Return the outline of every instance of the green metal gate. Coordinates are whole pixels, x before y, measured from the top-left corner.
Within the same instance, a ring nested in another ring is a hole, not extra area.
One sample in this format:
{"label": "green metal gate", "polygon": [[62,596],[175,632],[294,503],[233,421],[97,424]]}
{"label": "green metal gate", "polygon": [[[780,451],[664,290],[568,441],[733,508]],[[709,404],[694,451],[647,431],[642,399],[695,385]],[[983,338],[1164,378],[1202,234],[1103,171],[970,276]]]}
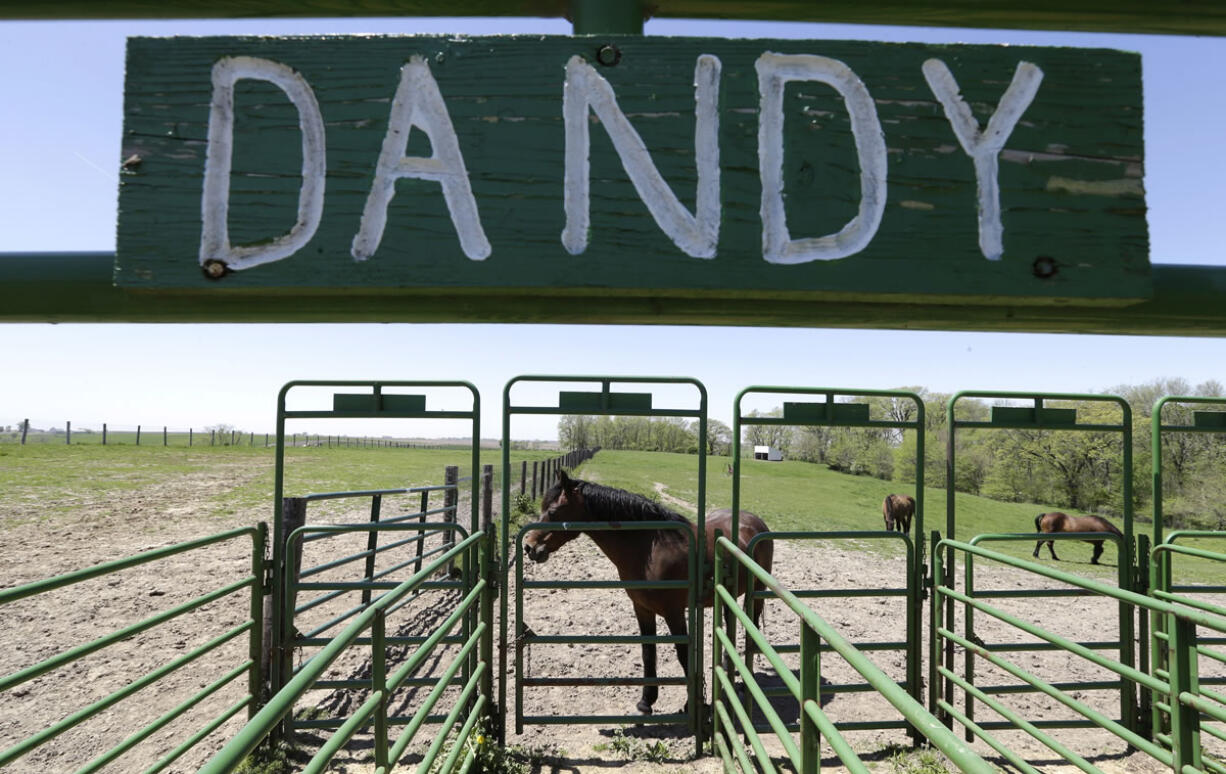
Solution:
{"label": "green metal gate", "polygon": [[[428,380],[402,381],[295,380],[285,384],[279,392],[277,400],[277,440],[275,452],[272,569],[273,578],[284,578],[291,553],[288,549],[290,533],[305,522],[305,499],[301,504],[302,512],[286,520],[285,471],[286,423],[293,420],[432,419],[467,420],[473,441],[470,456],[472,516],[468,528],[469,534],[478,532],[477,516],[480,422],[480,395],[469,382]],[[270,689],[274,694],[288,683],[292,675],[292,655],[295,637],[292,625],[293,611],[284,609],[285,595],[274,595],[271,602],[271,643],[273,655],[270,666]],[[431,389],[468,394],[468,409],[431,410],[427,408],[427,394],[405,392],[406,389]],[[372,491],[372,521],[378,520],[378,508],[385,491]],[[317,393],[326,394],[331,389],[330,405],[320,406]],[[376,583],[372,561],[364,581]],[[307,403],[309,407],[289,407],[290,401]],[[375,541],[379,530],[370,530],[371,542]],[[369,603],[370,595],[364,589],[363,604]],[[368,549],[372,558],[376,550],[372,544]]]}
{"label": "green metal gate", "polygon": [[[1149,564],[1151,594],[1158,599],[1226,617],[1226,582],[1226,536],[1226,531],[1188,530],[1165,532],[1163,471],[1164,465],[1163,440],[1183,434],[1226,433],[1226,397],[1166,396],[1155,402],[1151,416],[1151,429],[1154,514],[1152,538],[1153,546]],[[1193,764],[1221,774],[1226,773],[1226,715],[1226,689],[1226,632],[1203,632],[1191,657],[1193,666],[1198,660],[1217,665],[1217,675],[1193,673],[1201,705],[1182,706],[1176,695],[1153,693],[1150,714],[1153,737],[1186,758],[1193,754],[1184,741],[1181,746],[1179,724],[1197,723],[1197,732],[1217,740],[1221,746],[1216,755],[1203,751]],[[1176,680],[1178,664],[1172,659],[1179,625],[1173,616],[1154,613],[1151,618],[1151,659],[1155,676],[1169,680]],[[1201,574],[1219,579],[1219,583],[1190,582],[1177,570],[1188,561],[1221,569]],[[1182,416],[1167,420],[1163,413],[1168,407]],[[1193,668],[1184,663],[1185,671]]]}
{"label": "green metal gate", "polygon": [[[688,618],[689,665],[687,679],[654,678],[649,680],[637,674],[598,679],[525,674],[524,650],[532,644],[676,644],[678,637],[655,635],[598,635],[578,633],[539,635],[526,628],[522,611],[533,602],[524,595],[532,589],[589,588],[629,588],[630,583],[619,581],[525,581],[520,561],[516,575],[514,640],[509,631],[508,594],[501,595],[500,663],[508,664],[508,651],[513,641],[516,676],[514,711],[517,734],[525,723],[687,723],[695,732],[696,754],[701,754],[701,684],[703,670],[704,622],[694,591],[697,585],[692,582]],[[700,440],[706,437],[707,393],[701,382],[692,378],[581,376],[522,376],[511,379],[504,389],[502,472],[504,482],[510,478],[511,419],[518,415],[553,415],[675,417],[695,420]],[[689,714],[617,714],[546,716],[524,714],[525,688],[565,685],[582,687],[594,685],[665,685],[686,684]],[[522,536],[530,529],[567,529],[565,525],[534,523],[521,526],[512,538],[509,497],[502,498],[502,577],[508,581],[511,567],[522,554]],[[625,392],[614,389],[627,385],[658,387],[668,385],[694,390],[698,399],[689,407],[655,407],[652,392]],[[596,391],[559,390],[556,398],[542,398],[533,404],[512,401],[512,390],[517,386],[539,390],[542,384],[557,386],[584,384],[598,386]],[[697,456],[698,469],[697,522],[699,534],[703,533],[705,521],[706,445],[700,441]],[[584,522],[583,530],[677,528],[677,523],[645,522],[636,525]],[[691,579],[704,577],[705,552],[690,544]],[[503,668],[499,685],[499,706],[507,707],[507,670]],[[667,588],[678,582],[659,582],[652,588]]]}
{"label": "green metal gate", "polygon": [[[754,386],[740,391],[734,405],[732,511],[738,515],[742,506],[742,427],[778,425],[865,428],[916,432],[916,443],[914,535],[923,535],[925,410],[923,400],[908,391]],[[905,599],[906,623],[902,640],[879,642],[857,642],[851,644],[860,651],[902,651],[907,666],[904,688],[915,701],[922,701],[922,653],[920,628],[924,582],[923,541],[913,541],[909,534],[883,531],[810,531],[772,532],[756,536],[747,551],[752,557],[754,544],[763,539],[825,541],[847,539],[901,542],[907,565],[897,585],[879,588],[787,589],[795,599],[862,596]],[[822,401],[784,402],[780,416],[763,416],[744,412],[744,399],[757,395],[820,396]],[[893,417],[872,417],[869,403],[840,400],[849,398],[886,398],[911,404],[912,411]],[[905,727],[914,739],[915,729],[896,717],[834,724],[843,731]],[[752,577],[743,603],[747,612],[755,599],[768,599],[777,596],[774,590],[757,588]],[[874,691],[868,682],[825,686],[822,691],[832,693]],[[777,653],[799,652],[801,643],[772,644]],[[745,661],[752,666],[753,638],[745,638]],[[787,686],[765,690],[766,695],[787,695]],[[733,620],[729,616],[727,636],[735,642]]]}
{"label": "green metal gate", "polygon": [[[946,546],[956,537],[956,474],[957,430],[962,429],[1014,429],[1118,433],[1122,447],[1123,540],[1107,533],[1081,533],[1076,539],[1084,540],[1087,535],[1117,542],[1119,547],[1118,588],[1129,593],[1135,589],[1132,511],[1132,410],[1124,398],[1102,395],[1013,392],[986,392],[962,391],[949,398],[947,413],[946,489],[947,495]],[[961,713],[970,739],[973,728],[987,729],[1013,726],[1009,720],[975,724],[976,702],[995,708],[1000,706],[993,696],[1040,690],[1017,681],[998,685],[978,685],[974,676],[978,657],[997,663],[994,654],[1013,652],[1055,650],[1066,647],[1048,642],[983,642],[975,628],[974,604],[967,603],[962,639],[975,646],[964,648],[963,689],[964,707]],[[1118,638],[1075,643],[1077,647],[1091,651],[1117,650],[1120,664],[1138,666],[1134,619],[1137,612],[1125,597],[1118,597]],[[1059,690],[1119,690],[1119,722],[1132,733],[1139,728],[1139,712],[1135,681],[1122,678],[1118,680],[1059,684]],[[944,650],[939,660],[935,652],[929,665],[933,712],[937,711],[937,701],[950,701],[953,694],[954,653],[957,637],[943,638]],[[1012,597],[1060,597],[1092,595],[1082,588],[1046,589],[976,590],[973,586],[973,551],[967,550],[965,598],[977,600]],[[1078,422],[1076,407],[1052,406],[1050,402],[1103,404],[1118,407],[1119,421]],[[989,420],[959,419],[956,404],[970,398],[994,400]],[[948,547],[941,574],[934,573],[934,583],[952,591],[955,586],[955,551]],[[1033,727],[1086,727],[1100,724],[1098,717],[1081,720],[1035,720]],[[992,541],[1036,541],[1036,534],[979,536],[971,544]],[[954,621],[954,592],[945,594],[946,609],[939,611],[946,622]],[[1045,533],[1043,539],[1067,539]],[[1146,668],[1143,652],[1139,669]]]}

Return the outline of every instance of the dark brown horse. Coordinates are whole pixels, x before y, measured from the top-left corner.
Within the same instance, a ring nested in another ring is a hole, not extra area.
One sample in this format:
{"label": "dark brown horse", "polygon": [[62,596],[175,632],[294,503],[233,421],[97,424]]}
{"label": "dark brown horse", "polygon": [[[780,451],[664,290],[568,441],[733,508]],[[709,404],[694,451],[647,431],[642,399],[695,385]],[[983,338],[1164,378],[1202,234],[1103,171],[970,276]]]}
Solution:
{"label": "dark brown horse", "polygon": [[[1078,516],[1071,516],[1062,512],[1048,512],[1039,514],[1035,519],[1036,531],[1040,533],[1080,533],[1097,532],[1123,535],[1118,529],[1104,518],[1096,515]],[[1103,550],[1103,539],[1085,541],[1094,544],[1091,564],[1097,564]],[[1057,560],[1052,540],[1039,540],[1032,555],[1037,558],[1042,544],[1046,542],[1052,559]]]}
{"label": "dark brown horse", "polygon": [[888,494],[883,501],[883,514],[886,531],[892,531],[909,532],[911,522],[915,509],[915,499],[909,495],[893,494]]}
{"label": "dark brown horse", "polygon": [[[689,580],[689,541],[698,539],[697,526],[684,516],[638,494],[568,477],[564,471],[559,472],[557,482],[544,494],[540,522],[576,522],[675,521],[688,525],[688,537],[678,530],[603,530],[589,531],[534,530],[524,536],[524,548],[528,558],[541,563],[566,543],[586,533],[615,565],[622,581]],[[642,589],[627,588],[642,635],[656,636],[656,616],[663,618],[672,636],[687,636],[688,588]],[[731,510],[723,509],[710,512],[705,521],[705,540],[707,577],[701,587],[701,604],[711,607],[714,593],[711,580],[716,530],[731,534]],[[755,535],[768,531],[766,524],[752,512],[740,511],[738,544],[743,550]],[[654,642],[641,645],[645,678],[656,678],[657,653]],[[773,541],[763,540],[755,546],[753,559],[768,571],[772,567]],[[658,696],[658,685],[644,685],[637,710],[649,715]],[[676,650],[683,672],[688,674],[689,644],[676,644]],[[759,620],[763,600],[757,600],[751,612],[755,623]],[[747,573],[739,575],[737,589],[747,589]]]}

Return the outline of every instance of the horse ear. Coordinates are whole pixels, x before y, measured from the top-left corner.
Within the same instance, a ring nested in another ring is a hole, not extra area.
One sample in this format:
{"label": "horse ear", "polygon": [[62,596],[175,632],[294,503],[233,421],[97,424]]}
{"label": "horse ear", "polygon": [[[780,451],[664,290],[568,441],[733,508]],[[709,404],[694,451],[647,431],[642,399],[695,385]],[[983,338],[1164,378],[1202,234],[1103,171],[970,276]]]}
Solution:
{"label": "horse ear", "polygon": [[559,468],[557,471],[556,477],[559,483],[565,488],[569,488],[572,484],[564,469]]}

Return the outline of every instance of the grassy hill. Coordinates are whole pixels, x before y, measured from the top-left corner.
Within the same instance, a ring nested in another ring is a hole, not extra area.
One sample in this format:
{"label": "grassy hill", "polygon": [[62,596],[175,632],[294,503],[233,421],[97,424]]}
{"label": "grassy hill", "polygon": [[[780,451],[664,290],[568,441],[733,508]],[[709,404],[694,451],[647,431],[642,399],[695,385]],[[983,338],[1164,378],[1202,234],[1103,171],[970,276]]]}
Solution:
{"label": "grassy hill", "polygon": [[[760,515],[774,531],[883,530],[882,501],[888,493],[916,494],[912,485],[834,472],[822,465],[793,461],[773,462],[746,460],[742,462],[741,507]],[[577,471],[578,477],[656,497],[657,483],[665,485],[664,494],[691,504],[697,503],[698,458],[693,455],[604,450]],[[1006,503],[959,492],[956,497],[955,536],[961,540],[988,533],[1033,533],[1035,515],[1054,508],[1048,504]],[[1114,573],[1115,549],[1107,545],[1101,569],[1088,564],[1091,547],[1081,542],[1056,546],[1064,569],[1084,570],[1099,578]],[[728,457],[710,457],[707,461],[706,510],[731,505],[732,478],[727,475]],[[946,536],[946,492],[943,488],[925,487],[923,535],[926,542],[934,529]],[[1016,556],[1030,556],[1034,543],[994,543],[991,548]],[[895,542],[860,543],[860,547],[883,551],[898,550]],[[919,539],[918,519],[912,523],[912,538]],[[696,513],[669,502],[692,517]]]}

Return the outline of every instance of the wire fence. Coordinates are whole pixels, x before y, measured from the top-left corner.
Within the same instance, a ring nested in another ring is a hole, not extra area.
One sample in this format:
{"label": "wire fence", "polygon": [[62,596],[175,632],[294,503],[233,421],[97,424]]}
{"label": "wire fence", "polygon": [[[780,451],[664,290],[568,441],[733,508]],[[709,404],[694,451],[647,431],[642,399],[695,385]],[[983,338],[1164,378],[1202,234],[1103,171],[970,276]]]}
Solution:
{"label": "wire fence", "polygon": [[[276,433],[248,431],[225,425],[201,428],[184,428],[165,425],[124,425],[101,422],[34,423],[29,418],[10,422],[0,421],[0,443],[31,444],[172,446],[181,447],[271,447],[276,445]],[[333,448],[404,448],[445,449],[468,444],[449,445],[433,441],[387,437],[294,433],[286,436],[286,446]]]}

